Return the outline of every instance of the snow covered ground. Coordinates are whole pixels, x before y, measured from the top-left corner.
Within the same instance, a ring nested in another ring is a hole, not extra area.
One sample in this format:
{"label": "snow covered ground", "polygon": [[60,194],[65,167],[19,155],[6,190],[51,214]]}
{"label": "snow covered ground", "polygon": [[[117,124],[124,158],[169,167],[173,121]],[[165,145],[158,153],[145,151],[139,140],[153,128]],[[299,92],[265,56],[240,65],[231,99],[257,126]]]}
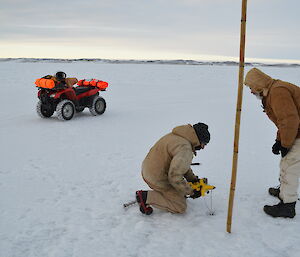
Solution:
{"label": "snow covered ground", "polygon": [[[267,188],[277,184],[279,157],[272,154],[271,149],[275,136],[275,127],[262,111],[259,101],[245,87],[243,102],[238,173],[231,235],[226,232],[226,223],[231,170],[233,138],[238,71],[238,66],[207,66],[152,64],[114,64],[94,62],[59,63],[52,62],[32,63],[10,61],[0,63],[1,92],[0,111],[0,140],[1,144],[0,187],[0,257],[97,257],[101,256],[144,257],[176,256],[247,257],[298,257],[300,250],[300,206],[295,207],[298,214],[294,219],[274,219],[265,215],[262,209],[265,204],[274,204],[278,201],[267,194]],[[163,135],[167,133],[175,126],[201,121],[209,125],[212,137],[211,143],[193,160],[203,164],[193,170],[201,177],[208,177],[209,182],[216,186],[213,195],[214,216],[207,215],[210,198],[189,200],[187,214],[175,215],[157,210],[150,216],[141,215],[136,205],[124,211],[122,204],[134,198],[135,190],[147,188],[140,175],[140,164],[151,146]],[[49,119],[40,119],[35,112],[36,96],[35,79],[62,69],[70,76],[81,78],[98,78],[109,82],[108,91],[102,94],[107,102],[107,110],[103,116],[94,117],[86,110],[67,122],[59,121],[55,115]],[[263,71],[275,77],[300,85],[300,67],[262,67]]]}

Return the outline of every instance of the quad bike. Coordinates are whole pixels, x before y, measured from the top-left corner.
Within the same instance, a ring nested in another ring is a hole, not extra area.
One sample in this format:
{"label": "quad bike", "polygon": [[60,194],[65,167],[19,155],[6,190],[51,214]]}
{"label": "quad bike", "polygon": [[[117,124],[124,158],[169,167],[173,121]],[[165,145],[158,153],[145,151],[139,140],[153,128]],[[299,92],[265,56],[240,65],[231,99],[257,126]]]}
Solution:
{"label": "quad bike", "polygon": [[37,112],[39,116],[43,118],[47,118],[51,117],[54,113],[56,111],[59,120],[71,120],[76,112],[78,113],[83,111],[87,107],[93,116],[100,115],[104,113],[106,109],[106,101],[99,95],[99,91],[105,91],[109,84],[106,82],[94,79],[92,80],[81,80],[74,86],[69,87],[64,83],[59,82],[55,81],[45,78],[37,79],[35,84],[36,84],[39,90],[38,95],[39,100],[36,107]]}

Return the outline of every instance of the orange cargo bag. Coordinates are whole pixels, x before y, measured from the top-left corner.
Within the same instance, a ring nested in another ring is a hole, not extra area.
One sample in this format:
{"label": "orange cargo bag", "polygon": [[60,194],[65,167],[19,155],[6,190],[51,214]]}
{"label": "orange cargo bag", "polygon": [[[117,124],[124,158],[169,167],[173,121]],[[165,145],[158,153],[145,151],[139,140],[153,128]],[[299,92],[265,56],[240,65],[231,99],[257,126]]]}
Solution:
{"label": "orange cargo bag", "polygon": [[91,79],[93,80],[82,80],[78,81],[77,85],[82,86],[90,86],[97,87],[101,90],[105,90],[108,86],[108,83],[107,82],[96,79]]}
{"label": "orange cargo bag", "polygon": [[107,88],[108,87],[108,83],[104,81],[93,79],[95,80],[93,80],[89,83],[93,86],[96,86],[97,87],[101,90],[103,90]]}
{"label": "orange cargo bag", "polygon": [[56,85],[54,80],[53,79],[49,79],[41,78],[39,79],[38,79],[35,81],[36,87],[51,89],[53,89],[55,86]]}

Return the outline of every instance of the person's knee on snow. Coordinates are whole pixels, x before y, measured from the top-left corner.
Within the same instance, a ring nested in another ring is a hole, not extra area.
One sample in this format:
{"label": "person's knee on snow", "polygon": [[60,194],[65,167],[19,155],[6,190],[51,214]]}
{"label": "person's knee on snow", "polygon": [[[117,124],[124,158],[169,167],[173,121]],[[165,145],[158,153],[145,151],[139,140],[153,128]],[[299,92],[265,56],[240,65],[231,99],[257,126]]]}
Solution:
{"label": "person's knee on snow", "polygon": [[185,213],[187,209],[187,205],[186,202],[177,203],[177,202],[173,204],[174,208],[173,209],[173,213],[176,213],[181,214]]}

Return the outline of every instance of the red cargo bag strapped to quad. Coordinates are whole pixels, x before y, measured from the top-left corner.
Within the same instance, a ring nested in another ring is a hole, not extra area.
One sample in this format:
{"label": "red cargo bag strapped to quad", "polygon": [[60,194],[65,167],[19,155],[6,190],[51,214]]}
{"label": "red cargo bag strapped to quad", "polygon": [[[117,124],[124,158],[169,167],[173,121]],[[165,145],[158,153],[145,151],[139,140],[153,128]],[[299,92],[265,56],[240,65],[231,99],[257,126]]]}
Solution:
{"label": "red cargo bag strapped to quad", "polygon": [[79,80],[77,84],[79,86],[90,86],[99,88],[101,91],[105,91],[108,86],[108,83],[104,81],[96,79],[87,80],[83,79],[84,80]]}

